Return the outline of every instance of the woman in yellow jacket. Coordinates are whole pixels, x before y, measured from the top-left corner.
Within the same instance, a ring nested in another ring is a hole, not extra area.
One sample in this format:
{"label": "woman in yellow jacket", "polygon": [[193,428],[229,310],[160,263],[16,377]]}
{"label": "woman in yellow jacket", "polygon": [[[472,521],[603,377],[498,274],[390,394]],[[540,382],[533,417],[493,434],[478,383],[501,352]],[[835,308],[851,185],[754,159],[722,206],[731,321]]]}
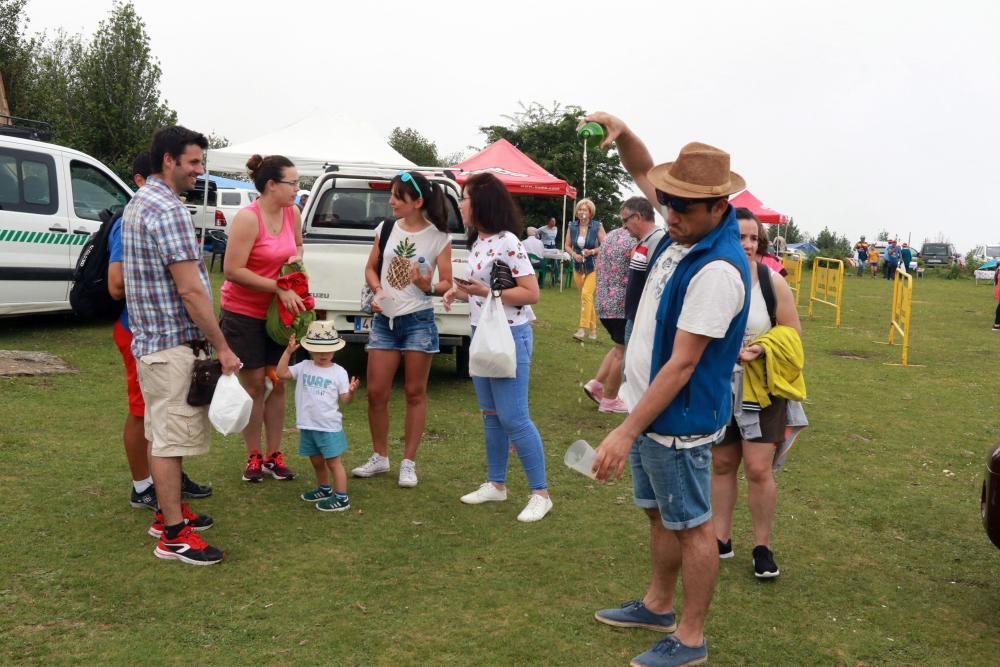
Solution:
{"label": "woman in yellow jacket", "polygon": [[[759,416],[759,436],[745,439],[735,419],[727,428],[722,443],[712,448],[713,470],[711,487],[713,519],[718,541],[720,558],[731,558],[734,554],[730,537],[733,513],[738,494],[737,472],[742,461],[747,484],[754,542],[753,561],[755,575],[759,578],[778,577],[779,571],[770,548],[770,535],[775,512],[777,491],[772,467],[779,444],[784,441],[787,422],[787,398],[771,395],[758,396],[756,391],[750,391],[748,396],[743,396],[743,410]],[[748,209],[737,209],[736,216],[740,226],[741,242],[750,262],[752,287],[749,316],[739,363],[745,364],[757,359],[763,351],[761,345],[751,343],[777,325],[784,325],[796,339],[801,329],[791,289],[780,275],[767,269],[760,271],[757,259],[768,243],[766,231]],[[773,315],[769,307],[759,277],[769,278],[774,298]]]}

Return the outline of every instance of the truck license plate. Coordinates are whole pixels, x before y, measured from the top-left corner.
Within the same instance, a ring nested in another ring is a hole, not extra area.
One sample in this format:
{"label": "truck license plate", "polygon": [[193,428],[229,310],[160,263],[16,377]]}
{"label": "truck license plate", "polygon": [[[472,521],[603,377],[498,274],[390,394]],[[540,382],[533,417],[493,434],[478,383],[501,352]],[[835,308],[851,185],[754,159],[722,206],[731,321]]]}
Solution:
{"label": "truck license plate", "polygon": [[354,329],[356,333],[364,332],[366,333],[371,331],[372,317],[355,317],[354,322]]}

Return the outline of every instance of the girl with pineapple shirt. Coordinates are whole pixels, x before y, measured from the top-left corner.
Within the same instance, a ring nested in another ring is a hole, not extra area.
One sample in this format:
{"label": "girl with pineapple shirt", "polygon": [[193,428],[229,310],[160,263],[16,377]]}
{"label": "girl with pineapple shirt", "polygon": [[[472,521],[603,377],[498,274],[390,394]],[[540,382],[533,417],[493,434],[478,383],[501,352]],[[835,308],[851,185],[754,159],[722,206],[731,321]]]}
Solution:
{"label": "girl with pineapple shirt", "polygon": [[[452,279],[450,238],[447,233],[447,211],[444,190],[416,172],[402,172],[391,181],[390,207],[396,220],[382,223],[377,228],[365,272],[366,282],[374,293],[372,327],[369,335],[367,375],[368,416],[374,452],[366,463],[352,470],[355,477],[368,477],[389,471],[388,444],[389,419],[388,406],[394,377],[400,365],[404,368],[406,404],[404,427],[404,449],[398,480],[400,487],[416,487],[415,457],[425,425],[428,375],[433,355],[439,351],[438,333],[434,319],[432,296],[442,295],[451,287]],[[379,273],[379,246],[382,233],[389,233]],[[432,281],[436,271],[438,280]]]}

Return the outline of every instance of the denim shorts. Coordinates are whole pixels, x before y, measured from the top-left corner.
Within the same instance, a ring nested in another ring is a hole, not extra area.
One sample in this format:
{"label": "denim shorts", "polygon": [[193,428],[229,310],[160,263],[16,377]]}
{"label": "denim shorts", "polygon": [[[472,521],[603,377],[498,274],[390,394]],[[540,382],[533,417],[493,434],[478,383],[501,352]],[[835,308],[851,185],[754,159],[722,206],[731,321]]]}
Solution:
{"label": "denim shorts", "polygon": [[389,318],[381,314],[375,314],[366,350],[389,350],[421,352],[431,354],[439,352],[439,339],[433,309],[429,308],[393,318],[391,330]]}
{"label": "denim shorts", "polygon": [[306,429],[300,429],[299,454],[305,456],[322,455],[324,459],[331,459],[342,455],[347,449],[347,441],[344,431],[329,432]]}
{"label": "denim shorts", "polygon": [[670,530],[684,530],[696,527],[710,520],[712,516],[710,489],[711,465],[711,444],[679,449],[663,445],[644,435],[640,435],[633,444],[630,457],[635,505],[645,509],[658,508],[663,525]]}

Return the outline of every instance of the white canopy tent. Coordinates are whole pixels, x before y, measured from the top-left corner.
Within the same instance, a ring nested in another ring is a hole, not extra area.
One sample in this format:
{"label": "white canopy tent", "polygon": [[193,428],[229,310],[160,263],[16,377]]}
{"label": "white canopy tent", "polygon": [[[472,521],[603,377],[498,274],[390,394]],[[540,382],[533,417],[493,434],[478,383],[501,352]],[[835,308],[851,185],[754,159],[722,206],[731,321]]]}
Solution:
{"label": "white canopy tent", "polygon": [[297,122],[254,139],[223,148],[208,150],[207,167],[212,172],[243,173],[246,169],[246,161],[255,153],[264,156],[276,154],[290,158],[302,176],[319,176],[327,164],[371,164],[410,167],[415,165],[392,148],[383,137],[368,125],[339,112],[318,110]]}

